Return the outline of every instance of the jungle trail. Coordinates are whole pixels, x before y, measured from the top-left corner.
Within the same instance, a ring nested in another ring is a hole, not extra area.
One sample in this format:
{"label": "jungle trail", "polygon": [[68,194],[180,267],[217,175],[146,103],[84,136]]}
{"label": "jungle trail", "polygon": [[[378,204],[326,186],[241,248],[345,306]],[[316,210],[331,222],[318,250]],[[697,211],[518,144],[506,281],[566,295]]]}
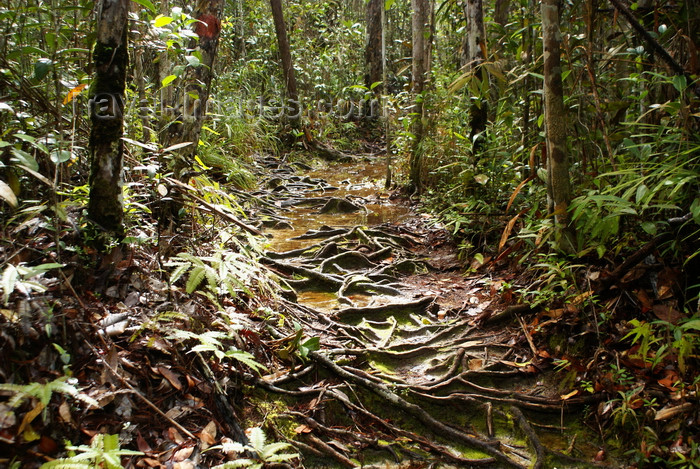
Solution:
{"label": "jungle trail", "polygon": [[[117,0],[67,7],[57,0],[51,6],[0,8],[0,16],[18,30],[7,33],[0,62],[0,194],[2,233],[0,240],[0,467],[15,468],[421,468],[454,467],[481,468],[700,467],[700,318],[698,314],[700,223],[696,6],[587,1],[564,6],[553,0],[535,1],[288,2],[244,1],[199,0],[196,6],[154,5],[148,0]],[[312,86],[304,80],[343,89],[344,99],[303,99]],[[365,84],[332,65],[343,57],[366,66]],[[617,34],[603,35],[601,14],[614,13]],[[47,39],[26,24],[55,25]],[[79,27],[95,23],[95,35],[78,34]],[[680,27],[677,37],[667,33],[666,22]]]}

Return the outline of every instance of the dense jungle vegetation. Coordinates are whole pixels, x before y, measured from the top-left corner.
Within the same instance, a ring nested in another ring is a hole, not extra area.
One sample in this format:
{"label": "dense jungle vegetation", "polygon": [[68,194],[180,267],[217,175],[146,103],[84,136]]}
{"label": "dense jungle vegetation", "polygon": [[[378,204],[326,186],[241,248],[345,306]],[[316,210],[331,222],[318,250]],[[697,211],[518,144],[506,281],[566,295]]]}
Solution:
{"label": "dense jungle vegetation", "polygon": [[[0,8],[0,467],[180,467],[646,467],[699,468],[700,458],[700,6],[699,0],[230,0],[97,0],[2,0]],[[327,218],[315,225],[317,214],[365,213],[362,219]],[[390,213],[375,224],[371,213]]]}

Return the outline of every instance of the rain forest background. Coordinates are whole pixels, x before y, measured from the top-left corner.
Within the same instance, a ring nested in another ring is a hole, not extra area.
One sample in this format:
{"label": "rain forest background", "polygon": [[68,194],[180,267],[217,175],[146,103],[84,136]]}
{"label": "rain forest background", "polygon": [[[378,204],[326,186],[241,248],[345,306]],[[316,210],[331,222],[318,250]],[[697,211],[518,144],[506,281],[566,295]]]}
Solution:
{"label": "rain forest background", "polygon": [[[313,165],[320,157],[330,166],[367,154],[386,165],[385,189],[405,198],[453,240],[465,277],[495,266],[519,273],[518,282],[499,282],[498,293],[526,311],[549,310],[549,326],[570,335],[569,344],[549,344],[553,368],[582,395],[606,395],[586,410],[588,425],[605,440],[622,439],[618,453],[636,467],[700,467],[698,396],[700,257],[700,5],[697,1],[555,0],[349,0],[119,1],[3,1],[0,9],[0,272],[2,276],[0,314],[0,434],[8,468],[52,463],[36,454],[107,462],[105,467],[118,467],[143,444],[120,444],[116,429],[81,431],[77,422],[102,405],[80,390],[87,384],[78,371],[91,353],[116,367],[116,359],[79,318],[86,303],[108,301],[107,279],[126,271],[134,257],[150,256],[149,270],[162,272],[163,281],[221,306],[227,305],[216,285],[252,309],[265,309],[280,288],[258,266],[264,243],[246,218],[247,194],[258,186],[260,155]],[[222,338],[192,328],[174,312],[153,317],[138,334],[169,328],[166,342],[218,354]],[[282,437],[257,429],[237,441],[250,464],[300,464],[290,448],[271,444]],[[236,375],[259,372],[265,359],[243,344],[254,340],[245,335],[229,358]],[[595,343],[582,357],[574,351],[577,334],[591,334]],[[299,333],[295,353],[315,353],[318,343]],[[670,401],[690,406],[659,420],[658,411]],[[212,243],[208,254],[198,251],[203,238]],[[217,280],[210,276],[218,251]],[[221,260],[223,246],[233,257]],[[210,206],[204,214],[191,205]],[[110,377],[111,386],[126,385]]]}

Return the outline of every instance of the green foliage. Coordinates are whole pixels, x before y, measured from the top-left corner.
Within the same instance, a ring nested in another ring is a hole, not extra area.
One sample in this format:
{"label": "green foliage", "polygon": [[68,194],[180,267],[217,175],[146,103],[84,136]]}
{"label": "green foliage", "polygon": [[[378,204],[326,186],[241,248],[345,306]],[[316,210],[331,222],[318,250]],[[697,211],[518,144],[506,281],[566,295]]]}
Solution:
{"label": "green foliage", "polygon": [[8,306],[10,295],[16,290],[28,296],[33,292],[42,292],[46,291],[46,287],[37,281],[38,278],[50,270],[63,267],[63,264],[51,263],[48,263],[35,266],[17,265],[8,264],[4,269],[0,283],[0,291],[2,291],[2,299],[3,305]]}
{"label": "green foliage", "polygon": [[26,399],[36,399],[43,405],[43,416],[46,417],[47,407],[54,393],[62,394],[78,400],[90,406],[97,407],[99,406],[97,401],[89,396],[81,392],[76,385],[78,380],[67,376],[63,376],[44,384],[35,382],[24,385],[5,383],[0,383],[0,390],[12,392],[14,395],[8,402],[9,407],[16,407],[22,404]]}
{"label": "green foliage", "polygon": [[267,438],[263,430],[258,427],[247,429],[246,432],[249,438],[249,445],[243,445],[237,442],[228,443],[220,447],[228,454],[249,452],[253,454],[254,458],[240,458],[214,467],[214,469],[228,469],[241,468],[260,469],[264,467],[268,464],[279,463],[290,461],[299,457],[299,453],[281,453],[279,452],[291,447],[291,444],[279,442],[267,443]]}
{"label": "green foliage", "polygon": [[139,451],[124,450],[120,449],[119,435],[99,434],[92,438],[90,446],[85,445],[75,446],[68,445],[69,457],[59,459],[45,463],[41,467],[41,469],[94,469],[98,468],[111,469],[123,469],[121,462],[122,456],[133,456],[142,455],[143,453]]}
{"label": "green foliage", "polygon": [[182,341],[195,340],[200,343],[189,349],[188,353],[198,353],[211,352],[219,360],[223,360],[230,358],[248,366],[252,369],[259,373],[262,370],[266,370],[265,366],[256,361],[254,356],[248,352],[242,351],[234,347],[230,347],[226,350],[222,340],[231,339],[232,337],[231,333],[216,331],[209,331],[199,334],[185,330],[175,330],[170,333],[170,338]]}

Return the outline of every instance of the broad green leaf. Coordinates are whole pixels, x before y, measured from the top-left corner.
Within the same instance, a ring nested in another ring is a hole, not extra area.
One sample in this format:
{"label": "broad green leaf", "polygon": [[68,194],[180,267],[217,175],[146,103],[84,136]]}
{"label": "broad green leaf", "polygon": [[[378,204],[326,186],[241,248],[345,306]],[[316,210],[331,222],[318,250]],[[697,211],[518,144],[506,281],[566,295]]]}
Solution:
{"label": "broad green leaf", "polygon": [[642,229],[647,233],[651,235],[656,235],[657,231],[656,223],[648,221],[642,223]]}
{"label": "broad green leaf", "polygon": [[136,3],[144,7],[150,11],[151,13],[156,14],[157,10],[153,3],[149,0],[132,0]]}
{"label": "broad green leaf", "polygon": [[37,162],[32,155],[22,150],[16,148],[12,148],[13,159],[17,161],[19,164],[27,167],[33,171],[38,171],[39,167]]}
{"label": "broad green leaf", "polygon": [[40,58],[34,65],[34,78],[38,81],[43,80],[48,74],[53,63],[50,59],[44,58]]}
{"label": "broad green leaf", "polygon": [[680,327],[685,330],[696,330],[700,331],[700,319],[693,319],[689,321],[684,323],[680,326]]}
{"label": "broad green leaf", "polygon": [[197,67],[201,65],[200,59],[193,55],[189,55],[191,56],[186,56],[185,58],[189,65],[193,67]]}
{"label": "broad green leaf", "polygon": [[685,76],[683,75],[677,75],[672,78],[672,82],[674,87],[678,92],[682,92],[686,89],[687,85],[687,80]]}
{"label": "broad green leaf", "polygon": [[173,18],[168,16],[158,15],[154,21],[154,26],[159,28],[167,25],[173,22]]}
{"label": "broad green leaf", "polygon": [[166,87],[176,79],[177,79],[177,76],[173,74],[163,78],[162,83],[162,88],[164,88]]}
{"label": "broad green leaf", "polygon": [[51,161],[55,164],[60,164],[69,161],[72,157],[72,153],[68,150],[60,150],[56,149],[50,153],[50,157]]}

